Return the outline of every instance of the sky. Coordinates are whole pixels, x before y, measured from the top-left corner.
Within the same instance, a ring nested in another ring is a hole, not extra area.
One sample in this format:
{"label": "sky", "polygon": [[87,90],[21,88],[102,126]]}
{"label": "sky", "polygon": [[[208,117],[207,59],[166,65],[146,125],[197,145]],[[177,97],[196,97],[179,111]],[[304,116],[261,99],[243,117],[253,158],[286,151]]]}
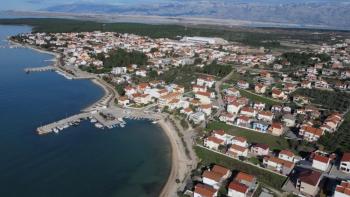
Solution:
{"label": "sky", "polygon": [[64,4],[79,3],[89,3],[108,4],[129,3],[145,2],[154,1],[158,1],[156,0],[0,0],[1,1],[6,1],[6,3],[1,2],[0,10],[39,10],[37,9],[45,8],[51,6]]}

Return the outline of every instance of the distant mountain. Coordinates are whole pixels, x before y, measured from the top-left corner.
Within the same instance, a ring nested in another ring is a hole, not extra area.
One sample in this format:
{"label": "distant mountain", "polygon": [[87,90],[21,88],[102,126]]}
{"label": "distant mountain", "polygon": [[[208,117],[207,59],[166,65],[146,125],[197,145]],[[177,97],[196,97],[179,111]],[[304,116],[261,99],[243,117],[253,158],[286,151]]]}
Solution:
{"label": "distant mountain", "polygon": [[45,11],[73,13],[97,13],[112,14],[135,15],[150,15],[161,16],[184,17],[203,17],[221,19],[230,19],[260,22],[285,23],[289,24],[308,25],[321,26],[340,29],[350,29],[350,2],[343,0],[253,0],[184,0],[166,1],[162,3],[156,0],[153,2],[113,5],[99,4],[76,4],[60,5],[47,8]]}

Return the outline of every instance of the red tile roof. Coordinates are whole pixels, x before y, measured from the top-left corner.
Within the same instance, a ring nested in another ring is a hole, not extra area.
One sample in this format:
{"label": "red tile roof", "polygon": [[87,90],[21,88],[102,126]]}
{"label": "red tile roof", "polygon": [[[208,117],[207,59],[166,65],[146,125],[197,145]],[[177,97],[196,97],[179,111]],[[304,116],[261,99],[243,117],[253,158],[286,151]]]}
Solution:
{"label": "red tile roof", "polygon": [[306,183],[310,185],[316,186],[318,184],[322,174],[319,172],[311,170],[307,170],[305,171],[300,173],[299,176],[299,180],[302,182]]}
{"label": "red tile roof", "polygon": [[282,152],[281,150],[279,154],[283,154],[286,155],[290,157],[294,157],[296,155],[294,153],[288,150],[282,150]]}
{"label": "red tile roof", "polygon": [[240,172],[236,175],[235,179],[236,181],[241,182],[242,180],[245,181],[252,183],[254,181],[255,177],[246,173],[242,172]]}
{"label": "red tile roof", "polygon": [[202,184],[198,184],[195,186],[195,190],[194,192],[201,195],[201,196],[206,197],[213,197],[214,195],[217,191],[217,190],[209,186]]}
{"label": "red tile roof", "polygon": [[241,193],[246,193],[248,191],[248,187],[247,186],[236,181],[232,181],[229,185],[228,189],[229,187],[229,189],[237,191]]}
{"label": "red tile roof", "polygon": [[342,158],[341,161],[344,162],[350,162],[350,153],[344,153]]}
{"label": "red tile roof", "polygon": [[212,171],[209,171],[207,170],[203,172],[202,176],[204,179],[204,177],[209,179],[214,180],[217,182],[218,182],[222,179],[223,175],[223,174]]}
{"label": "red tile roof", "polygon": [[219,173],[223,175],[226,175],[230,170],[224,167],[218,165],[214,165],[212,169],[213,172]]}
{"label": "red tile roof", "polygon": [[206,139],[209,141],[211,141],[217,144],[222,144],[224,141],[215,137],[211,136],[210,136]]}
{"label": "red tile roof", "polygon": [[324,163],[328,164],[328,163],[330,159],[330,158],[324,156],[318,155],[320,154],[315,154],[314,159],[314,160]]}

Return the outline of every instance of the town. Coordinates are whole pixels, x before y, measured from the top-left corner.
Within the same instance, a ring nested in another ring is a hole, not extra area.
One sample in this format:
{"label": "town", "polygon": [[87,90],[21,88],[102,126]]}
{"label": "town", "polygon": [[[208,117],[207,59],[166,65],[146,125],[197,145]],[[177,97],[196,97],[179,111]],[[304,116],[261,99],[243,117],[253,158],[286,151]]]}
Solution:
{"label": "town", "polygon": [[[190,175],[177,180],[179,196],[209,197],[214,196],[250,197],[287,196],[328,196],[341,197],[350,196],[350,136],[347,132],[350,126],[350,39],[339,40],[333,44],[325,44],[311,48],[295,49],[283,52],[257,48],[227,41],[221,38],[201,37],[180,37],[176,39],[160,38],[156,39],[132,34],[96,31],[76,33],[34,33],[22,34],[11,37],[13,41],[32,46],[59,54],[60,69],[71,75],[95,76],[116,90],[115,98],[111,101],[117,109],[145,111],[165,115],[174,122],[187,154],[196,153],[198,164]],[[108,102],[93,109],[100,113],[110,107]]]}

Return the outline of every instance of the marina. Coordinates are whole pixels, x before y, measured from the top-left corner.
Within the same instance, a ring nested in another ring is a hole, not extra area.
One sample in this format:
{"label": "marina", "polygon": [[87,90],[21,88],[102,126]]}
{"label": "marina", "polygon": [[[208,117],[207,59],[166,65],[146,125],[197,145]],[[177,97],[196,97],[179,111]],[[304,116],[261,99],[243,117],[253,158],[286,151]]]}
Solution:
{"label": "marina", "polygon": [[119,126],[123,128],[127,125],[124,119],[137,120],[146,119],[151,120],[153,124],[156,124],[158,120],[162,119],[164,117],[158,113],[146,112],[142,110],[132,109],[124,109],[116,107],[107,108],[101,109],[97,111],[83,112],[79,114],[71,116],[55,122],[38,127],[36,131],[40,135],[42,135],[54,132],[54,133],[58,133],[63,130],[71,126],[78,125],[81,121],[89,119],[92,124],[96,127],[102,129],[106,128],[111,129]]}

